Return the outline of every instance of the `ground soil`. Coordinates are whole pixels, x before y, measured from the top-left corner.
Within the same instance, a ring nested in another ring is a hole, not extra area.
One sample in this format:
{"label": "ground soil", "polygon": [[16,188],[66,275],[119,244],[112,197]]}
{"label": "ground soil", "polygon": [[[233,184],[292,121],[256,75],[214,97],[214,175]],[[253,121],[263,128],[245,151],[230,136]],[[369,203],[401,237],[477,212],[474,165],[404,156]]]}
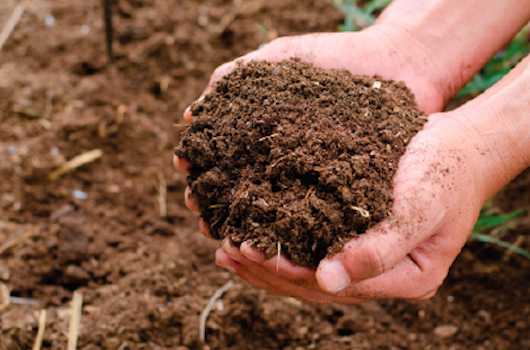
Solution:
{"label": "ground soil", "polygon": [[[43,349],[62,349],[66,348],[72,293],[77,289],[83,294],[84,304],[78,345],[80,349],[455,349],[530,349],[530,261],[496,246],[471,241],[462,252],[437,295],[426,303],[395,300],[373,301],[360,305],[307,305],[292,299],[276,297],[250,286],[214,264],[214,251],[219,244],[200,235],[197,223],[198,216],[185,209],[183,197],[186,179],[172,168],[171,157],[182,130],[171,125],[183,123],[181,112],[200,94],[215,66],[258,47],[277,35],[336,30],[343,15],[324,1],[263,0],[243,1],[221,0],[202,1],[190,0],[120,0],[116,18],[115,61],[107,66],[100,0],[38,0],[27,3],[27,9],[0,54],[0,246],[19,238],[20,242],[0,254],[0,305],[5,299],[5,286],[15,298],[0,314],[0,349],[31,349],[37,332],[38,310],[48,310]],[[499,212],[506,212],[530,202],[530,172],[526,172],[496,199]],[[51,182],[48,173],[77,155],[98,148],[103,156]],[[206,325],[206,345],[199,341],[199,316],[214,292],[231,279],[234,286],[215,303]],[[503,238],[530,250],[530,219],[527,212],[516,220],[518,226],[506,232]],[[15,0],[3,0],[0,4],[0,19],[2,27],[15,5]]]}
{"label": "ground soil", "polygon": [[396,84],[379,79],[352,75],[348,71],[324,70],[293,58],[277,63],[258,61],[242,65],[218,82],[213,91],[191,106],[192,119],[175,154],[193,163],[188,181],[212,236],[216,238],[228,238],[236,245],[248,240],[270,258],[280,251],[297,265],[315,268],[322,259],[340,251],[344,243],[391,215],[393,195],[392,179],[399,160],[411,138],[420,130],[426,119],[404,84]]}

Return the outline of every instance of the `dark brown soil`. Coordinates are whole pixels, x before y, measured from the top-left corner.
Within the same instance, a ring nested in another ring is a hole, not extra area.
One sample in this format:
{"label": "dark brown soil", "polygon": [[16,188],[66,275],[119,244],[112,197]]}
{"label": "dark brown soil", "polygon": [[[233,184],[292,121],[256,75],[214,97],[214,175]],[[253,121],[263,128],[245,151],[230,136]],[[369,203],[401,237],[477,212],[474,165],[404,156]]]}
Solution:
{"label": "dark brown soil", "polygon": [[[71,293],[78,289],[85,297],[78,346],[82,350],[108,349],[191,350],[200,349],[239,350],[302,349],[341,350],[362,349],[513,350],[530,349],[530,261],[499,247],[471,241],[464,249],[437,295],[426,303],[395,300],[369,302],[362,305],[309,305],[261,291],[215,265],[214,254],[219,242],[202,237],[197,226],[198,216],[185,208],[183,196],[187,178],[172,168],[171,157],[182,130],[171,125],[182,124],[182,110],[201,94],[216,66],[258,47],[274,36],[336,30],[343,16],[326,1],[288,0],[244,0],[237,10],[233,0],[119,0],[115,19],[116,35],[114,65],[107,66],[100,0],[42,0],[26,2],[27,9],[0,54],[0,246],[22,236],[22,241],[0,254],[0,304],[4,302],[3,285],[17,298],[0,313],[0,350],[31,350],[37,333],[39,309],[48,311],[42,350],[66,349]],[[530,198],[530,172],[525,172],[497,199],[496,204],[503,213],[529,204]],[[103,157],[51,182],[47,177],[49,172],[73,157],[91,149],[103,149]],[[199,341],[198,317],[214,292],[230,279],[235,284],[215,305],[206,324],[206,346]],[[530,216],[526,211],[502,238],[530,251]],[[19,0],[0,0],[0,25],[1,29]],[[161,218],[159,204],[163,180],[167,189],[167,216]],[[45,27],[47,14],[56,18],[52,27]],[[259,23],[269,30],[269,37],[257,28]],[[215,30],[221,22],[228,23],[222,31]],[[225,15],[235,13],[232,21]]]}
{"label": "dark brown soil", "polygon": [[425,119],[404,85],[335,70],[327,71],[296,60],[277,63],[254,62],[241,66],[218,82],[213,91],[192,106],[192,121],[175,153],[193,164],[188,181],[214,238],[228,237],[237,245],[247,240],[270,257],[281,251],[288,259],[301,266],[316,267],[323,258],[340,251],[344,243],[389,216],[392,205],[392,178],[408,142],[422,126]]}

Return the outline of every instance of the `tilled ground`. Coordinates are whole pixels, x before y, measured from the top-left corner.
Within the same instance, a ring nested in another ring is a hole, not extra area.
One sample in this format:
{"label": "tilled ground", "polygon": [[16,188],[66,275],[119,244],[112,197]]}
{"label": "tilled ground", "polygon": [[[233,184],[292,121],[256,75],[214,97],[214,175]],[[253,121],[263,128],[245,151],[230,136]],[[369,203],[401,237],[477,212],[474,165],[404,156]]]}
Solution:
{"label": "tilled ground", "polygon": [[[30,3],[0,55],[0,247],[20,236],[20,243],[0,253],[0,291],[10,290],[14,301],[0,312],[0,349],[31,349],[37,332],[38,311],[48,310],[43,349],[65,349],[72,293],[78,289],[84,297],[79,349],[524,349],[530,348],[530,261],[497,247],[473,242],[464,249],[439,293],[428,302],[374,301],[358,306],[303,304],[295,300],[273,296],[254,288],[215,265],[213,255],[218,243],[208,240],[198,233],[197,216],[183,207],[184,176],[172,169],[171,158],[179,139],[182,110],[200,94],[215,66],[257,47],[276,36],[318,31],[335,31],[343,16],[325,1],[270,0],[266,1],[120,0],[115,17],[116,35],[114,64],[107,66],[100,1],[39,0]],[[530,203],[530,175],[528,171],[498,198],[498,206],[506,212]],[[101,150],[101,157],[53,181],[47,177],[50,172],[73,157],[92,150]],[[206,326],[206,345],[199,342],[199,316],[214,292],[231,279],[233,287],[215,303]],[[519,226],[503,238],[530,249],[530,219],[526,213],[518,219]],[[0,3],[0,19],[2,28],[16,3],[10,0]],[[1,305],[6,295],[0,294]]]}

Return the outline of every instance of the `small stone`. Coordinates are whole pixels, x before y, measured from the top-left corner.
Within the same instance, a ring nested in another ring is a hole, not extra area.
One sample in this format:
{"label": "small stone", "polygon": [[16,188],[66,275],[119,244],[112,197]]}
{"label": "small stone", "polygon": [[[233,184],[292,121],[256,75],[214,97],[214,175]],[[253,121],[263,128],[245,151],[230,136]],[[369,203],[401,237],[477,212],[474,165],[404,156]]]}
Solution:
{"label": "small stone", "polygon": [[434,329],[434,333],[438,336],[444,338],[452,336],[458,331],[458,327],[453,325],[441,325],[443,326],[439,326]]}

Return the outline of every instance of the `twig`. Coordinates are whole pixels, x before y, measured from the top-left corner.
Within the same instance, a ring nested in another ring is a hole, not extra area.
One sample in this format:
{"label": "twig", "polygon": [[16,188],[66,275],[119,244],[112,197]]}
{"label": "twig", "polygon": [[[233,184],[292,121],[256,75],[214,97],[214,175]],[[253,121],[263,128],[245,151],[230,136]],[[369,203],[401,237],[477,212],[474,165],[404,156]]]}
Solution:
{"label": "twig", "polygon": [[0,255],[1,255],[8,250],[13,247],[27,239],[36,234],[37,231],[38,230],[34,229],[12,240],[5,243],[1,246],[0,247]]}
{"label": "twig", "polygon": [[10,291],[9,289],[4,283],[0,282],[0,294],[2,298],[2,302],[0,305],[0,313],[10,305]]}
{"label": "twig", "polygon": [[19,4],[14,10],[11,16],[0,34],[0,50],[1,50],[3,46],[12,33],[16,25],[17,25],[21,18],[25,10],[25,5],[23,4]]}
{"label": "twig", "polygon": [[45,330],[46,322],[46,310],[42,309],[40,312],[39,319],[39,323],[37,336],[36,336],[33,348],[33,350],[40,350],[41,348]]}
{"label": "twig", "polygon": [[159,191],[158,200],[160,217],[165,218],[167,217],[167,185],[164,174],[162,172],[158,172],[157,174],[158,186],[158,193]]}
{"label": "twig", "polygon": [[72,307],[72,314],[70,319],[69,328],[68,341],[67,346],[67,350],[76,350],[79,332],[79,328],[81,320],[82,308],[82,304],[83,300],[82,293],[78,291],[73,292]]}
{"label": "twig", "polygon": [[73,158],[69,161],[48,175],[48,179],[53,181],[57,179],[64,174],[84,165],[92,162],[96,160],[101,157],[103,153],[101,149],[93,149],[95,150],[88,151]]}
{"label": "twig", "polygon": [[232,281],[229,281],[226,283],[216,291],[210,299],[206,306],[203,310],[200,317],[199,332],[200,341],[205,342],[205,332],[206,322],[210,312],[216,301],[226,292],[232,287],[233,283]]}
{"label": "twig", "polygon": [[304,200],[307,200],[314,189],[314,186],[313,185],[311,186],[310,187],[304,198]]}

